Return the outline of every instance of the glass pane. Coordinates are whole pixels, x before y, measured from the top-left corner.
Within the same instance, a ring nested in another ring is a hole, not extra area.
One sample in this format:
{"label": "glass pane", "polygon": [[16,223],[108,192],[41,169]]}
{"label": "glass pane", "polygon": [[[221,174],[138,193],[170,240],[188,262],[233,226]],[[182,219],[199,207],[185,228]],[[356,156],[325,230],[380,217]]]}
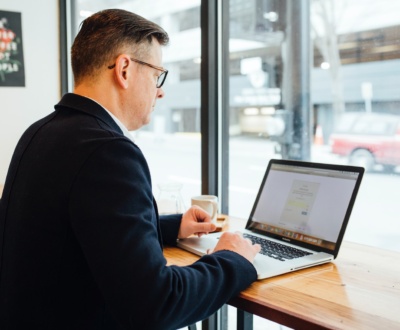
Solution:
{"label": "glass pane", "polygon": [[[135,141],[142,150],[149,164],[153,182],[153,192],[157,200],[160,195],[159,185],[166,183],[178,183],[182,184],[181,193],[186,208],[190,206],[190,196],[201,194],[200,125],[200,56],[201,52],[200,29],[200,0],[192,0],[188,1],[172,0],[167,2],[162,0],[133,0],[129,1],[117,0],[78,0],[76,14],[76,30],[84,18],[97,11],[109,8],[119,8],[131,11],[148,19],[162,26],[168,33],[170,37],[170,44],[163,48],[163,67],[169,70],[168,76],[162,88],[165,92],[165,97],[158,101],[150,124],[133,133]],[[161,212],[163,205],[159,205]]]}
{"label": "glass pane", "polygon": [[[293,6],[307,6],[307,1],[287,0],[230,0],[230,28],[229,32],[230,62],[230,133],[229,214],[244,218],[248,218],[269,159],[274,158],[290,158],[294,147],[305,149],[310,148],[310,160],[319,162],[362,165],[367,169],[344,239],[400,251],[400,225],[398,219],[400,207],[397,201],[397,188],[400,184],[400,95],[398,91],[400,68],[400,18],[397,14],[400,9],[400,0],[365,1],[349,0],[311,0],[309,8],[303,8],[297,13],[293,13]],[[312,134],[309,142],[294,146],[293,139],[298,123],[293,123],[293,108],[288,107],[285,97],[295,86],[296,73],[301,69],[301,87],[305,87],[309,76],[311,87],[298,98],[312,97],[309,112],[310,122],[301,122],[298,131]],[[309,26],[308,30],[291,28],[306,19]],[[293,127],[286,134],[283,127]]]}
{"label": "glass pane", "polygon": [[[229,46],[230,50],[230,151],[229,197],[229,214],[244,218],[248,218],[260,184],[269,159],[277,157],[276,151],[277,143],[267,134],[270,130],[279,132],[279,126],[274,119],[275,110],[281,108],[281,49],[284,37],[278,15],[277,1],[237,0],[230,0]],[[263,17],[264,13],[271,16],[273,22]]]}

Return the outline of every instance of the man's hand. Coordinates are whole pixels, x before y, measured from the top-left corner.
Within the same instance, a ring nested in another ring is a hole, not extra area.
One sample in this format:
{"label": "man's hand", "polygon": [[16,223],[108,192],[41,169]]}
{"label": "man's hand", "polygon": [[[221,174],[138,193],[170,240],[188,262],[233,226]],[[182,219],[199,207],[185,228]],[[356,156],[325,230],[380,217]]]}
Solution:
{"label": "man's hand", "polygon": [[200,237],[205,234],[207,234],[216,230],[216,224],[211,223],[211,219],[208,213],[198,206],[194,205],[187,211],[183,214],[178,236],[179,239],[185,238],[190,236],[190,235],[194,234]]}
{"label": "man's hand", "polygon": [[221,250],[230,250],[235,252],[241,255],[251,262],[253,262],[256,255],[261,250],[261,246],[258,244],[253,244],[249,239],[245,239],[241,233],[235,232],[236,233],[230,232],[224,232],[221,236],[218,242],[213,251],[208,252],[215,252]]}

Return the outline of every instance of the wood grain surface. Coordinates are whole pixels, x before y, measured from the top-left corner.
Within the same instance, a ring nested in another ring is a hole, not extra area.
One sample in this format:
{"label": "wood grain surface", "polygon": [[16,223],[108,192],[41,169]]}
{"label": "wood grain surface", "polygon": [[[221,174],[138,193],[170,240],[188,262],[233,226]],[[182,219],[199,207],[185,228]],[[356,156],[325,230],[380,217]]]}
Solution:
{"label": "wood grain surface", "polygon": [[[295,329],[400,329],[400,253],[344,241],[338,257],[334,262],[255,282],[247,289],[231,300],[229,304],[248,312]],[[181,266],[188,265],[198,260],[198,256],[174,247],[165,247],[164,254],[168,263]],[[227,217],[227,224],[225,230],[233,230],[244,227],[245,220]]]}

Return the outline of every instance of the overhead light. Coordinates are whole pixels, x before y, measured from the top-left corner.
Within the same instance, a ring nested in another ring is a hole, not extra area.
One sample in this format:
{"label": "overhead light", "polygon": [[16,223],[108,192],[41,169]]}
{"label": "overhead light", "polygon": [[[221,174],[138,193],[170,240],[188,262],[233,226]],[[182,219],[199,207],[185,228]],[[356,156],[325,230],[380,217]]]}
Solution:
{"label": "overhead light", "polygon": [[264,12],[263,17],[271,22],[275,22],[278,21],[279,16],[278,13],[272,11],[272,12],[265,13]]}
{"label": "overhead light", "polygon": [[244,110],[244,114],[247,115],[258,115],[259,113],[259,109],[257,108],[245,108]]}
{"label": "overhead light", "polygon": [[261,110],[261,114],[264,115],[274,115],[275,113],[275,108],[273,107],[262,107]]}
{"label": "overhead light", "polygon": [[93,13],[92,11],[82,10],[80,10],[79,15],[80,13],[80,17],[85,18],[86,18],[92,15]]}
{"label": "overhead light", "polygon": [[262,58],[260,57],[253,57],[249,58],[244,58],[240,60],[240,71],[242,75],[246,75],[252,73],[262,71]]}
{"label": "overhead light", "polygon": [[320,69],[328,70],[330,67],[330,63],[326,62],[322,62],[320,66],[322,68]]}

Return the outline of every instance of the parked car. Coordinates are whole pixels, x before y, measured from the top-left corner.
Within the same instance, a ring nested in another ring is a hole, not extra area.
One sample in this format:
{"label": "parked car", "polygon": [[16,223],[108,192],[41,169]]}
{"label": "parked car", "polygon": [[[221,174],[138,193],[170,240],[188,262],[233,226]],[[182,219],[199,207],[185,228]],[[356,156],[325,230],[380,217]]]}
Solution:
{"label": "parked car", "polygon": [[379,113],[351,112],[342,115],[334,132],[330,137],[331,152],[335,154],[347,157],[349,164],[362,166],[368,171],[373,170],[378,164],[383,166],[384,170],[394,170],[396,166],[400,165],[400,116],[396,115]]}

